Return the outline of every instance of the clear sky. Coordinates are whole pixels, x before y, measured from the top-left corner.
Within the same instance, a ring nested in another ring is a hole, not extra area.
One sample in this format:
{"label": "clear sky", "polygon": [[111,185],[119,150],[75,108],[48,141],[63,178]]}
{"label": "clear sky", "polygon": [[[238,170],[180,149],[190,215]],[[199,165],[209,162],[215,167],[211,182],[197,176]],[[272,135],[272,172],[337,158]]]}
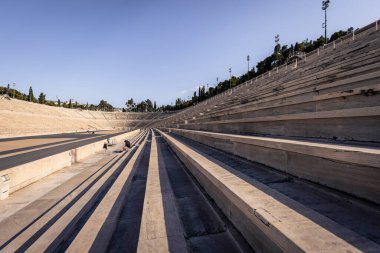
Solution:
{"label": "clear sky", "polygon": [[[244,0],[62,0],[0,0],[0,85],[16,83],[16,88],[26,93],[31,85],[36,96],[42,91],[46,93],[48,99],[54,99],[58,96],[62,101],[72,98],[81,102],[97,103],[103,98],[115,106],[122,107],[127,99],[132,97],[137,101],[148,98],[156,100],[159,105],[170,103],[179,97],[187,99],[197,85],[206,84],[214,85],[218,76],[220,81],[229,77],[228,68],[231,66],[233,75],[239,75],[247,70],[246,55],[251,55],[251,65],[254,65],[273,51],[275,34],[280,34],[280,44],[288,44],[308,38],[313,40],[323,34],[321,24],[324,17],[320,0],[268,0],[264,1]],[[359,28],[380,18],[380,0],[332,0],[328,12],[328,33],[350,27]]]}

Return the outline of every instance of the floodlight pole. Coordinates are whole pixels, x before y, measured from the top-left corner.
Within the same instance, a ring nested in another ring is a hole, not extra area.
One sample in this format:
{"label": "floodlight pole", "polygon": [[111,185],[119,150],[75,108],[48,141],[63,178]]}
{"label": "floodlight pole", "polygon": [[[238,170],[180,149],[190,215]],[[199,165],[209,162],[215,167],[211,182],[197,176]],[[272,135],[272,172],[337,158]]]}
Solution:
{"label": "floodlight pole", "polygon": [[278,66],[279,56],[279,50],[277,50],[277,46],[279,45],[280,37],[278,33],[275,37],[275,42],[276,46],[275,50],[276,48],[275,52],[276,56],[276,66]]}
{"label": "floodlight pole", "polygon": [[247,73],[249,79],[249,74],[250,68],[249,67],[250,57],[248,54],[247,57],[248,68],[248,72]]}
{"label": "floodlight pole", "polygon": [[325,29],[325,44],[327,44],[327,6],[325,9],[325,20],[324,24],[326,25],[324,25]]}
{"label": "floodlight pole", "polygon": [[325,44],[327,44],[327,9],[329,6],[330,0],[323,0],[322,3],[322,10],[326,11],[325,12],[325,20],[323,24],[322,23],[322,28],[326,29],[325,30]]}
{"label": "floodlight pole", "polygon": [[216,94],[218,94],[218,86],[219,80],[217,76],[216,80],[216,84],[215,88],[216,90]]}
{"label": "floodlight pole", "polygon": [[232,87],[231,80],[232,82],[231,77],[232,79],[231,72],[231,68],[229,68],[230,80],[230,88]]}

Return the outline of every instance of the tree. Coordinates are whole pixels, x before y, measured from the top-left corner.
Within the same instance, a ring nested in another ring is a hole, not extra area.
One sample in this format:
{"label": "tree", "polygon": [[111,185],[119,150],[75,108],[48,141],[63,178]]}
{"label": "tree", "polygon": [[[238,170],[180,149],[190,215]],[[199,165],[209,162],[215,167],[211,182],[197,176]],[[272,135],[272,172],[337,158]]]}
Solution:
{"label": "tree", "polygon": [[131,99],[127,100],[126,104],[128,112],[129,111],[134,111],[136,106],[135,102],[134,101],[132,97]]}
{"label": "tree", "polygon": [[198,99],[196,92],[195,90],[192,98],[192,102],[195,103],[199,100]]}
{"label": "tree", "polygon": [[277,43],[279,44],[276,44],[272,58],[273,58],[272,66],[274,67],[278,67],[279,66],[283,63],[284,63],[284,54],[287,48],[287,46],[286,45],[281,47],[281,44]]}
{"label": "tree", "polygon": [[108,103],[107,101],[103,100],[101,100],[98,106],[99,109],[100,107],[100,110],[105,111],[113,111],[113,106]]}
{"label": "tree", "polygon": [[136,105],[136,110],[140,112],[146,112],[147,110],[147,103],[144,101],[142,101],[142,102]]}
{"label": "tree", "polygon": [[149,99],[148,98],[145,102],[147,106],[147,110],[149,111],[153,111],[153,104],[151,100]]}
{"label": "tree", "polygon": [[231,82],[231,87],[234,87],[238,85],[239,79],[237,77],[233,76],[232,75]]}
{"label": "tree", "polygon": [[60,107],[61,106],[61,102],[59,98],[58,100],[58,106]]}
{"label": "tree", "polygon": [[72,102],[70,98],[68,106],[70,108],[72,108]]}
{"label": "tree", "polygon": [[350,27],[347,31],[343,31],[341,30],[332,34],[329,41],[333,41],[341,37],[346,35],[350,30]]}
{"label": "tree", "polygon": [[299,52],[300,51],[300,47],[298,42],[296,42],[294,48],[294,49],[295,52]]}
{"label": "tree", "polygon": [[40,104],[45,104],[46,102],[46,94],[45,94],[41,92],[39,96],[38,100]]}
{"label": "tree", "polygon": [[34,102],[36,100],[34,96],[32,87],[30,85],[28,99],[31,103],[33,101]]}
{"label": "tree", "polygon": [[134,102],[133,98],[132,98],[128,100],[126,104],[127,105],[131,106],[135,103]]}

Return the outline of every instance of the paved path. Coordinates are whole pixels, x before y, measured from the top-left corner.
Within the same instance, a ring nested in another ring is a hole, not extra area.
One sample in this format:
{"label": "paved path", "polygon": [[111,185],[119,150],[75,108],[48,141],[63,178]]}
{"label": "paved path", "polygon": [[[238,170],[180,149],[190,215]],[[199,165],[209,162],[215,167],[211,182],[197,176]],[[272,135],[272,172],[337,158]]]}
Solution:
{"label": "paved path", "polygon": [[0,139],[0,170],[6,169],[25,163],[29,162],[49,156],[85,145],[121,134],[128,132],[126,131],[99,131],[94,134],[80,133],[70,133],[38,136],[18,137],[12,138]]}
{"label": "paved path", "polygon": [[26,206],[44,196],[47,192],[51,191],[59,186],[64,184],[72,178],[85,171],[90,171],[102,166],[111,161],[117,156],[117,150],[119,150],[122,144],[111,147],[105,155],[104,152],[97,152],[87,157],[85,161],[79,162],[55,172],[32,184],[13,193],[6,199],[1,201],[0,208],[0,222],[4,219],[15,213]]}

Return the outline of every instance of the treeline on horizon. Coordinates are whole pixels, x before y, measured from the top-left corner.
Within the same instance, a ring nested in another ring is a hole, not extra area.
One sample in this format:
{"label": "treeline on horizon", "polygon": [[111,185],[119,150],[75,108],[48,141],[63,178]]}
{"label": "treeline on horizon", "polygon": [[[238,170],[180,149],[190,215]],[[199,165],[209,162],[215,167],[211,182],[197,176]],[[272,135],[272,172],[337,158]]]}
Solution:
{"label": "treeline on horizon", "polygon": [[[273,69],[283,64],[293,56],[310,52],[317,49],[325,44],[325,38],[321,35],[318,39],[314,40],[307,39],[301,42],[297,42],[289,46],[278,44],[274,47],[273,53],[261,61],[257,63],[256,67],[251,68],[248,72],[238,77],[234,76],[219,83],[214,87],[210,87],[203,85],[199,85],[198,91],[194,91],[192,98],[188,100],[177,98],[174,104],[157,107],[156,102],[149,99],[136,103],[133,98],[129,99],[125,104],[127,108],[122,108],[122,112],[145,112],[168,111],[174,111],[183,109],[196,104],[221,93]],[[29,88],[29,93],[25,94],[17,90],[10,88],[9,83],[6,87],[0,86],[0,94],[7,94],[13,98],[52,106],[88,110],[115,111],[114,107],[106,101],[102,99],[98,105],[90,104],[80,104],[71,100],[65,102],[48,100],[45,93],[41,92],[38,98],[34,96],[32,87]],[[352,27],[344,31],[341,30],[332,34],[330,38],[327,38],[327,43],[334,41],[352,32]]]}
{"label": "treeline on horizon", "polygon": [[60,107],[76,109],[99,111],[114,111],[115,108],[105,100],[101,100],[98,105],[91,104],[85,103],[87,104],[82,104],[72,100],[73,99],[69,99],[69,101],[62,101],[59,99],[56,101],[46,99],[46,94],[42,92],[39,95],[37,99],[34,95],[33,88],[30,86],[28,94],[23,93],[15,89],[10,88],[9,83],[6,87],[0,86],[0,94],[4,95],[5,94],[12,98],[46,105]]}

